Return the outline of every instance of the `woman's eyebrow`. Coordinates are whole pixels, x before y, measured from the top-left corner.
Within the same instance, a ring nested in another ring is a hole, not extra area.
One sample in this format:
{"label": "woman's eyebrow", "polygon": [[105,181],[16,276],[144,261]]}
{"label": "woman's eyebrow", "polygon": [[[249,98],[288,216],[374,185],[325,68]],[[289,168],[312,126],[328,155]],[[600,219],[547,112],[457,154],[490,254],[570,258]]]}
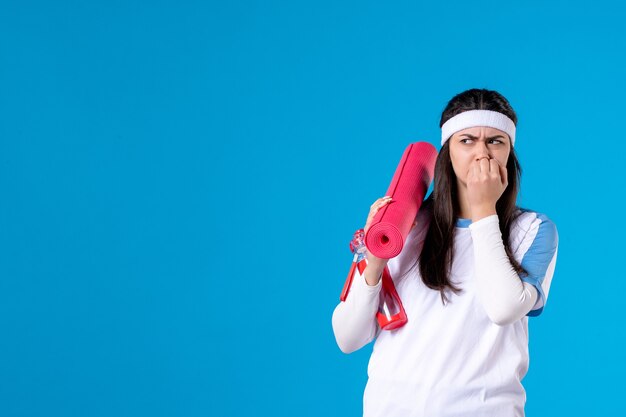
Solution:
{"label": "woman's eyebrow", "polygon": [[[493,136],[486,139],[489,140],[499,138],[505,139],[504,136],[500,135],[496,135],[498,136]],[[467,136],[472,139],[478,139],[478,137],[472,135],[465,133],[467,134],[462,134],[459,136]]]}

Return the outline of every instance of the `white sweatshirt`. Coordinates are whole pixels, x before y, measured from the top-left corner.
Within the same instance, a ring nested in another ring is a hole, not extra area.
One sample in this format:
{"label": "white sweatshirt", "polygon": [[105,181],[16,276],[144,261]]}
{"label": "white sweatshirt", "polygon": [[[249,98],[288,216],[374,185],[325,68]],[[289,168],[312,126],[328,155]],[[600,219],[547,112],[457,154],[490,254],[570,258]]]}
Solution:
{"label": "white sweatshirt", "polygon": [[417,219],[417,225],[408,236],[401,254],[390,260],[388,266],[408,317],[408,323],[396,330],[381,331],[375,317],[380,301],[381,282],[370,287],[357,269],[346,300],[338,304],[333,313],[332,324],[337,343],[343,352],[349,353],[359,349],[376,338],[368,369],[369,377],[364,396],[364,416],[516,416],[524,416],[525,393],[521,381],[528,370],[528,316],[538,316],[544,308],[555,267],[558,244],[558,234],[555,226],[544,214],[524,210],[511,227],[510,244],[515,257],[530,274],[521,278],[513,269],[504,250],[496,214],[473,223],[468,219],[458,219],[454,239],[454,257],[450,279],[463,290],[458,296],[448,290],[449,302],[443,306],[439,292],[426,287],[423,283],[417,266],[408,272],[421,250],[430,220],[429,213],[421,209]]}

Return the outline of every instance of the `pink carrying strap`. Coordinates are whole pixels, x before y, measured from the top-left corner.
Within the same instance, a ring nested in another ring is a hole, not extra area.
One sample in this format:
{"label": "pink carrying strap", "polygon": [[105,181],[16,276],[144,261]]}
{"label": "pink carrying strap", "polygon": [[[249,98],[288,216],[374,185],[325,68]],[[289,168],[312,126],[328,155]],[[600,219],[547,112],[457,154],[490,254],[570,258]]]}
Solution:
{"label": "pink carrying strap", "polygon": [[[408,319],[400,298],[397,292],[387,265],[383,272],[382,279],[382,287],[381,292],[382,298],[380,307],[376,314],[376,318],[381,329],[386,330],[392,330],[400,327],[407,323]],[[367,263],[366,259],[362,259],[357,262],[358,256],[356,253],[354,258],[342,291],[340,299],[343,303],[346,299],[351,287],[356,270],[358,270],[360,275],[363,276]],[[387,305],[395,307],[394,311],[390,313]]]}
{"label": "pink carrying strap", "polygon": [[[400,298],[397,292],[390,273],[386,265],[382,275],[383,296],[382,305],[376,315],[378,323],[382,330],[392,330],[403,326],[408,321],[407,316]],[[390,314],[386,305],[393,305],[398,310]],[[386,298],[392,298],[389,300]]]}

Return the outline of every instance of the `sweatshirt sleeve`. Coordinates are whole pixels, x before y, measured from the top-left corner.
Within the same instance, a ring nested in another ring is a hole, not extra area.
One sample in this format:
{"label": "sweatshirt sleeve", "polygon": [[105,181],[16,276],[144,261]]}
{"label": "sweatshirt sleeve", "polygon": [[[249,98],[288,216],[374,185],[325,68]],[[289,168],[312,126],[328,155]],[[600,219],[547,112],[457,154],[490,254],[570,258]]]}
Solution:
{"label": "sweatshirt sleeve", "polygon": [[527,315],[537,302],[539,295],[539,291],[532,283],[523,281],[512,266],[506,253],[500,232],[498,215],[494,214],[479,220],[469,225],[473,243],[475,266],[475,274],[477,295],[487,314],[494,323],[502,326],[516,321]]}
{"label": "sweatshirt sleeve", "polygon": [[523,281],[532,285],[538,290],[539,297],[536,303],[528,314],[528,316],[537,316],[541,314],[547,301],[548,295],[556,264],[558,249],[558,232],[555,224],[544,214],[540,213],[536,213],[536,217],[530,226],[518,250],[521,260],[521,265],[529,274],[522,277]]}
{"label": "sweatshirt sleeve", "polygon": [[379,330],[376,315],[379,305],[380,293],[382,286],[382,278],[375,286],[371,286],[366,282],[363,274],[360,274],[358,268],[356,268],[350,290],[345,300],[337,305],[332,316],[332,325],[334,334],[338,345],[341,351],[347,354],[358,350],[373,340]]}

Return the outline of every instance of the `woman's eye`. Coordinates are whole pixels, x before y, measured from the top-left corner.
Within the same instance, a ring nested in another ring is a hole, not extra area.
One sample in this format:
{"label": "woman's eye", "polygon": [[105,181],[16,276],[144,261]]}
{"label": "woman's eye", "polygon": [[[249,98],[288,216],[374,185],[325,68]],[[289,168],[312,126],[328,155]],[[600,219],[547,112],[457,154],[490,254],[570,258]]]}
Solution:
{"label": "woman's eye", "polygon": [[[500,140],[496,139],[492,139],[488,142],[494,142],[498,144],[502,144],[503,142]],[[464,141],[469,141],[473,140],[469,138],[465,138],[460,140],[461,143],[468,143]]]}

